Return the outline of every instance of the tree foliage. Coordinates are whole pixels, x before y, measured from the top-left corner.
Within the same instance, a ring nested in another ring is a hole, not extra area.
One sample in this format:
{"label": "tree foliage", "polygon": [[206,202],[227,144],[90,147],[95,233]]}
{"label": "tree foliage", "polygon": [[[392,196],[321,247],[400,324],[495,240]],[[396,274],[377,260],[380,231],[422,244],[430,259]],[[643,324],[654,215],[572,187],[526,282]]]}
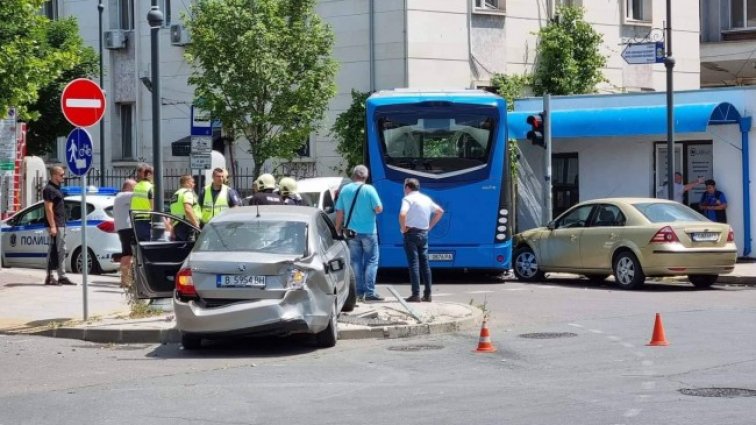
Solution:
{"label": "tree foliage", "polygon": [[191,8],[186,24],[191,34],[192,42],[187,48],[186,55],[193,69],[189,82],[195,86],[195,98],[231,131],[245,138],[249,143],[256,176],[260,173],[263,163],[270,158],[291,159],[316,128],[336,90],[334,82],[337,66],[331,56],[334,39],[332,31],[314,11],[316,0],[198,0]]}
{"label": "tree foliage", "polygon": [[532,76],[528,74],[522,75],[514,75],[494,74],[491,79],[491,85],[495,88],[497,93],[507,101],[507,107],[508,111],[514,111],[514,100],[523,97],[526,87],[532,83]]}
{"label": "tree foliage", "polygon": [[592,26],[583,20],[584,12],[582,8],[576,7],[562,6],[557,9],[557,14],[553,20],[539,31],[539,39],[537,61],[533,82],[533,92],[539,96],[545,93],[557,95],[564,95],[594,92],[597,84],[605,80],[600,70],[606,65],[606,58],[600,54],[599,47],[603,40],[602,35],[595,31]]}
{"label": "tree foliage", "polygon": [[338,171],[343,172],[350,170],[355,166],[363,162],[364,156],[364,148],[366,141],[366,135],[365,131],[366,121],[366,109],[365,105],[370,93],[353,90],[351,91],[352,103],[347,110],[338,115],[331,129],[331,133],[337,143],[336,151],[341,154],[344,159],[342,165],[344,168]]}
{"label": "tree foliage", "polygon": [[38,98],[35,103],[29,106],[29,111],[38,118],[29,122],[27,137],[27,150],[30,155],[41,155],[50,152],[54,149],[57,137],[66,135],[74,128],[63,116],[60,105],[60,97],[66,84],[76,78],[92,77],[99,71],[98,54],[90,47],[85,45],[79,34],[78,24],[73,18],[69,18],[50,22],[46,31],[45,42],[48,49],[74,53],[70,56],[74,62],[67,64],[66,68],[52,81],[41,88],[38,93]]}
{"label": "tree foliage", "polygon": [[47,33],[51,20],[39,14],[43,0],[1,0],[0,5],[0,114],[5,114],[10,107],[16,107],[20,119],[37,118],[38,114],[30,110],[29,106],[37,100],[39,91],[77,62],[78,52],[65,44],[58,48],[51,46],[47,41]]}

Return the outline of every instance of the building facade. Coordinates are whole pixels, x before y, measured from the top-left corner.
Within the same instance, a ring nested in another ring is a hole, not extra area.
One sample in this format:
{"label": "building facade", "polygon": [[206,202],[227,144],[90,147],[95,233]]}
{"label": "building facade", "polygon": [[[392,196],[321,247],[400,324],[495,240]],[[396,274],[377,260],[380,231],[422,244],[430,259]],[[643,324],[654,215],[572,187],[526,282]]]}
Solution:
{"label": "building facade", "polygon": [[[440,88],[487,87],[494,73],[517,74],[531,72],[536,55],[537,33],[561,3],[586,7],[585,19],[605,37],[601,50],[609,58],[604,72],[607,82],[598,87],[599,92],[665,91],[665,73],[663,65],[627,65],[621,57],[623,43],[659,40],[666,11],[661,3],[648,0],[429,0],[320,0],[316,10],[333,28],[336,40],[334,54],[341,66],[337,78],[338,94],[333,100],[320,132],[311,136],[303,157],[294,159],[313,175],[331,175],[341,161],[328,130],[338,114],[349,107],[351,89],[367,91],[401,87]],[[150,55],[150,32],[146,19],[151,0],[103,0],[104,64],[104,87],[108,102],[105,120],[105,150],[95,155],[104,155],[107,169],[132,168],[137,161],[152,159]],[[161,142],[165,168],[187,168],[189,163],[187,152],[193,89],[186,83],[192,67],[183,58],[184,46],[192,40],[181,23],[190,1],[158,0],[166,21],[159,34],[162,120]],[[693,0],[677,0],[673,12],[675,51],[675,90],[696,89],[700,83],[698,8]],[[47,0],[44,13],[56,17],[76,16],[85,42],[98,49],[98,4],[90,0]],[[242,140],[236,144],[234,156],[240,169],[252,165]],[[92,128],[95,146],[99,146],[99,130]],[[214,147],[231,157],[221,142]]]}
{"label": "building facade", "polygon": [[734,86],[752,85],[756,83],[756,59],[753,54],[756,50],[756,6],[753,2],[741,0],[701,0],[701,24],[701,87]]}

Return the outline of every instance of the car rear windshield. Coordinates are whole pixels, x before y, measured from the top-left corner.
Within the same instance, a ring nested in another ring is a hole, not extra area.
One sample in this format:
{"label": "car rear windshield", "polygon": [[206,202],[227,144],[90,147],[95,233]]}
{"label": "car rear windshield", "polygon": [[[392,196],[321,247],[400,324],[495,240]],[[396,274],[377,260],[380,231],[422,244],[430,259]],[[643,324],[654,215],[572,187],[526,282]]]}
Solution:
{"label": "car rear windshield", "polygon": [[665,222],[690,221],[708,221],[708,219],[685,205],[674,203],[640,203],[633,206],[639,211],[650,221],[654,223]]}
{"label": "car rear windshield", "polygon": [[319,192],[300,192],[299,194],[302,199],[302,205],[314,207],[318,207],[319,198],[320,194]]}
{"label": "car rear windshield", "polygon": [[209,223],[203,230],[195,246],[195,251],[232,251],[255,252],[300,256],[306,253],[307,226],[304,222],[286,221],[275,221],[256,220],[241,222],[223,222]]}

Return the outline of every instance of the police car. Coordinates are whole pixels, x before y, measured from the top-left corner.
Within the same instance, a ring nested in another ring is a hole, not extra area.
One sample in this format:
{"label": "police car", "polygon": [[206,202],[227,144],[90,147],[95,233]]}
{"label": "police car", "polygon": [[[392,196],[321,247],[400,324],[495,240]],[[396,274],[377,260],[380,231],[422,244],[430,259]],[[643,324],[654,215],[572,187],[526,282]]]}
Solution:
{"label": "police car", "polygon": [[[46,268],[47,256],[49,245],[49,235],[45,223],[44,202],[38,202],[0,223],[0,229],[2,237],[2,264],[6,267]],[[113,261],[113,255],[120,254],[121,248],[119,238],[115,230],[113,215],[113,206],[116,190],[111,188],[89,188],[86,201],[87,219],[88,272],[93,273],[111,272],[119,270],[119,263]],[[69,195],[64,198],[66,225],[66,270],[75,273],[81,273],[83,260],[81,238],[82,225],[81,216],[81,195],[72,195],[79,188],[63,188],[63,193]]]}

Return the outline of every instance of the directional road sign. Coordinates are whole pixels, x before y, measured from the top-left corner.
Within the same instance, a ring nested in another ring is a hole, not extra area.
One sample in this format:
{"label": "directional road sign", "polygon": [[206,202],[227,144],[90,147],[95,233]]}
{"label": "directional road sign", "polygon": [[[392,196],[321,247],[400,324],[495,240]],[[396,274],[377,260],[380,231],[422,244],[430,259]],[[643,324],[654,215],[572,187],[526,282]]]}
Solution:
{"label": "directional road sign", "polygon": [[62,111],[65,117],[70,123],[76,127],[89,127],[100,121],[104,114],[106,106],[105,97],[104,93],[98,84],[88,79],[82,78],[74,80],[67,84],[62,93],[61,98],[61,105]]}
{"label": "directional road sign", "polygon": [[67,136],[66,149],[66,158],[69,169],[74,175],[81,176],[86,174],[89,170],[92,164],[92,156],[93,152],[91,135],[83,128],[76,128]]}
{"label": "directional road sign", "polygon": [[631,43],[626,46],[621,55],[624,60],[629,64],[646,64],[663,63],[665,55],[664,46],[664,42],[649,42],[647,43]]}

